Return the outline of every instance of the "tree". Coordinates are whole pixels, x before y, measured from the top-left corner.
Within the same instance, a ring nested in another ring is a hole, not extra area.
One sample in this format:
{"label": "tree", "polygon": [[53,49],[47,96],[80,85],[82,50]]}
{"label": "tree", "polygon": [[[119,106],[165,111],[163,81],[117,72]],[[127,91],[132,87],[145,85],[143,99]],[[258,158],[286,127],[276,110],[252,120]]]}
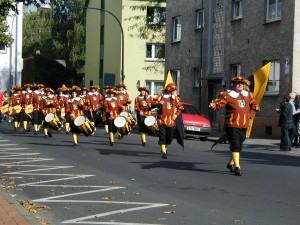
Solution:
{"label": "tree", "polygon": [[28,5],[33,4],[38,7],[41,5],[39,4],[44,4],[45,0],[1,0],[0,5],[0,22],[1,20],[0,29],[0,45],[4,45],[9,46],[13,41],[13,39],[10,33],[9,32],[9,26],[6,21],[6,19],[9,14],[9,12],[12,12],[12,14],[18,14],[17,4],[23,1],[24,5]]}
{"label": "tree", "polygon": [[[147,11],[146,16],[135,15],[124,19],[127,21],[135,21],[128,29],[130,31],[136,30],[139,32],[128,35],[131,37],[134,38],[139,38],[144,40],[148,43],[158,44],[158,46],[165,43],[165,35],[166,31],[165,22],[166,17],[165,10],[165,6],[166,0],[146,0],[145,3],[137,5],[131,6],[131,10],[143,11]],[[156,49],[156,53],[157,57],[161,59],[161,60],[156,61],[148,66],[142,68],[147,71],[151,71],[157,74],[162,74],[164,71],[165,62],[164,64],[165,49],[164,47],[160,47]]]}

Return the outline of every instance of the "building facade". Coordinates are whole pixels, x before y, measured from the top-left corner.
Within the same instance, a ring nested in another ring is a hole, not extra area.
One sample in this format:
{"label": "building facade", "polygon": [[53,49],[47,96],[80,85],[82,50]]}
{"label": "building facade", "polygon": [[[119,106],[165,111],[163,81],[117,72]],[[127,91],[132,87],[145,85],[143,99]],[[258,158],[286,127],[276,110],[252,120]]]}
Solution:
{"label": "building facade", "polygon": [[2,92],[6,90],[10,90],[13,86],[17,84],[21,84],[22,59],[22,41],[23,37],[22,32],[23,8],[23,4],[19,2],[18,7],[19,14],[16,15],[11,13],[9,15],[7,18],[7,23],[9,26],[9,30],[14,40],[12,44],[8,47],[4,46],[0,46],[0,91]]}
{"label": "building facade", "polygon": [[167,6],[166,57],[166,70],[171,70],[174,77],[178,76],[181,98],[198,106],[202,113],[208,116],[216,126],[222,127],[223,116],[224,112],[210,113],[207,106],[212,99],[217,97],[218,92],[229,88],[231,78],[238,75],[245,76],[251,80],[253,73],[267,63],[272,62],[268,85],[263,99],[261,103],[261,111],[257,113],[252,132],[252,136],[261,137],[278,137],[280,132],[277,126],[278,115],[275,110],[282,96],[294,91],[299,93],[300,70],[298,62],[299,44],[299,5],[296,1],[268,0],[257,1],[243,0],[198,0],[190,2],[176,0]]}
{"label": "building facade", "polygon": [[[105,10],[87,10],[86,43],[85,86],[95,85],[99,85],[101,89],[108,84],[114,86],[119,82],[124,81],[132,101],[138,94],[137,86],[148,86],[151,90],[151,94],[156,95],[163,87],[165,73],[164,68],[164,43],[165,39],[159,39],[158,36],[155,40],[146,37],[144,38],[139,35],[141,32],[140,28],[151,23],[155,25],[165,18],[165,5],[162,7],[155,7],[145,1],[141,1],[125,0],[121,1],[97,0],[89,0],[88,8],[100,8]],[[163,38],[165,31],[165,20],[161,25],[164,29]],[[149,69],[151,66],[157,70]],[[154,30],[151,37],[155,34]]]}

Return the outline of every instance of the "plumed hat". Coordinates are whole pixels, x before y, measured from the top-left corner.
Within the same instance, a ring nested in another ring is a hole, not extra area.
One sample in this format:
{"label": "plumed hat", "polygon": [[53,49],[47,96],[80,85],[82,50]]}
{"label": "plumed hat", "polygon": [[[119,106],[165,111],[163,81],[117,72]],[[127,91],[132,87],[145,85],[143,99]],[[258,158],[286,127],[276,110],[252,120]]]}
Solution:
{"label": "plumed hat", "polygon": [[164,89],[165,92],[172,92],[177,90],[177,85],[175,83],[171,83],[167,85]]}
{"label": "plumed hat", "polygon": [[81,92],[81,88],[77,86],[73,86],[70,90],[70,92],[78,92],[76,93]]}
{"label": "plumed hat", "polygon": [[139,90],[137,91],[141,91],[139,92],[143,91],[147,92],[149,95],[150,92],[148,88],[146,87],[141,87],[137,89]]}
{"label": "plumed hat", "polygon": [[32,84],[26,84],[22,87],[25,89],[29,87],[30,89],[32,86]]}
{"label": "plumed hat", "polygon": [[126,87],[123,82],[121,82],[117,84],[116,86],[117,88],[124,87],[122,88],[126,89]]}
{"label": "plumed hat", "polygon": [[94,85],[92,85],[91,87],[90,85],[90,90],[94,89],[97,90],[101,87]]}
{"label": "plumed hat", "polygon": [[44,84],[37,84],[37,86],[36,84],[37,88],[44,88],[45,87]]}
{"label": "plumed hat", "polygon": [[237,76],[231,79],[231,83],[242,82],[240,83],[247,84],[247,81],[245,77]]}
{"label": "plumed hat", "polygon": [[105,90],[110,89],[114,89],[114,87],[112,86],[104,86],[103,89]]}
{"label": "plumed hat", "polygon": [[48,92],[53,93],[55,92],[50,88],[46,88],[45,87],[44,92]]}
{"label": "plumed hat", "polygon": [[21,91],[22,89],[21,85],[15,85],[12,89],[15,91]]}
{"label": "plumed hat", "polygon": [[118,95],[118,93],[115,89],[111,88],[113,89],[108,89],[107,92],[109,94],[113,94]]}

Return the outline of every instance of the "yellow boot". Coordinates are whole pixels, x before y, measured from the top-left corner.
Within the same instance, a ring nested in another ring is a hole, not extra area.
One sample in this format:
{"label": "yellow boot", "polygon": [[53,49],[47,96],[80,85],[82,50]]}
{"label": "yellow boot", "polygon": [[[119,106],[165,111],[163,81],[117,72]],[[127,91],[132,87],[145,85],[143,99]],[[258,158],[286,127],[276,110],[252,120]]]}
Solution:
{"label": "yellow boot", "polygon": [[34,124],[34,134],[37,135],[39,133],[38,126],[37,124]]}
{"label": "yellow boot", "polygon": [[48,136],[48,129],[46,128],[44,128],[44,136],[45,134],[44,138],[47,138]]}
{"label": "yellow boot", "polygon": [[74,145],[73,146],[75,149],[78,145],[78,134],[74,133],[72,135]]}
{"label": "yellow boot", "polygon": [[24,130],[23,131],[24,133],[27,132],[28,127],[28,123],[29,122],[25,121],[24,120],[23,125]]}
{"label": "yellow boot", "polygon": [[146,146],[146,134],[142,132],[140,134],[141,136],[142,146]]}
{"label": "yellow boot", "polygon": [[105,129],[105,134],[108,134],[109,132],[107,123],[104,127]]}
{"label": "yellow boot", "polygon": [[165,144],[161,144],[161,151],[162,157],[163,159],[167,159],[167,155],[166,146]]}
{"label": "yellow boot", "polygon": [[235,167],[235,175],[239,176],[243,175],[242,174],[239,162],[240,158],[240,152],[232,152],[232,155]]}
{"label": "yellow boot", "polygon": [[109,132],[109,136],[110,144],[112,147],[114,143],[114,133],[113,132]]}
{"label": "yellow boot", "polygon": [[66,134],[69,134],[70,130],[70,123],[65,123],[65,126]]}
{"label": "yellow boot", "polygon": [[233,157],[233,152],[231,152],[230,159],[226,167],[228,168],[226,169],[229,169],[231,173],[234,173],[235,171],[235,167]]}

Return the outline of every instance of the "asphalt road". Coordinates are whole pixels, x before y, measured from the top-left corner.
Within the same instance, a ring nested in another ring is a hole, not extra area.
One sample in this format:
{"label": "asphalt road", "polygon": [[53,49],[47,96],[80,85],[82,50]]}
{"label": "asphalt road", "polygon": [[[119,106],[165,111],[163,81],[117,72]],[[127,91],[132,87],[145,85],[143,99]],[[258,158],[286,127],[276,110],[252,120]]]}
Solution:
{"label": "asphalt road", "polygon": [[2,123],[0,127],[0,170],[2,187],[7,189],[19,201],[32,201],[22,203],[33,212],[35,216],[50,224],[76,224],[155,225],[159,224],[172,225],[230,225],[234,224],[261,225],[298,225],[300,220],[300,160],[299,155],[279,152],[271,147],[267,148],[262,144],[249,142],[242,153],[241,162],[243,176],[239,177],[230,174],[225,167],[229,156],[228,146],[224,144],[215,146],[213,151],[209,150],[213,142],[202,142],[196,139],[185,140],[185,147],[184,151],[175,141],[169,148],[168,160],[162,159],[156,137],[149,137],[146,147],[141,146],[139,134],[133,133],[121,140],[116,139],[115,145],[111,147],[103,129],[98,127],[95,136],[91,137],[80,136],[78,148],[73,148],[71,135],[67,135],[63,132],[59,134],[55,133],[52,138],[44,139],[43,135],[36,136],[31,133],[24,134],[20,131],[12,132],[12,124]]}

